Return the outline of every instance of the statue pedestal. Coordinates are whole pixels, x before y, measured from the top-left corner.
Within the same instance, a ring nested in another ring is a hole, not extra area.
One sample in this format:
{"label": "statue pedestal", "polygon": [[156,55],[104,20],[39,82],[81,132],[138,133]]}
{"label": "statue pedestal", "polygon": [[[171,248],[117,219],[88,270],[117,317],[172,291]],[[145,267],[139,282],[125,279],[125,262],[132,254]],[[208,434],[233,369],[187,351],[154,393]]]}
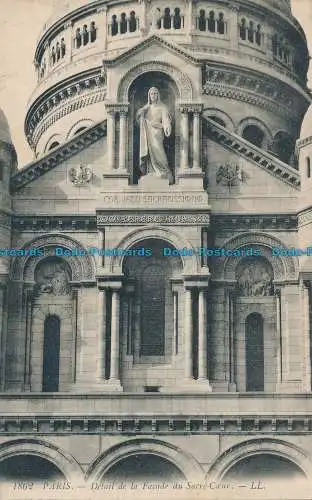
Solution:
{"label": "statue pedestal", "polygon": [[118,168],[120,169],[116,169],[109,171],[111,172],[106,172],[103,174],[103,178],[105,183],[105,188],[108,189],[116,189],[128,187],[129,183],[129,172],[125,169],[124,169]]}
{"label": "statue pedestal", "polygon": [[169,180],[168,179],[159,177],[153,174],[148,174],[144,176],[142,176],[139,180],[138,185],[138,189],[140,190],[153,191],[160,192],[168,190],[170,186],[169,184]]}
{"label": "statue pedestal", "polygon": [[203,182],[204,174],[200,168],[186,168],[179,170],[176,177],[176,181],[179,187],[186,190],[203,190]]}

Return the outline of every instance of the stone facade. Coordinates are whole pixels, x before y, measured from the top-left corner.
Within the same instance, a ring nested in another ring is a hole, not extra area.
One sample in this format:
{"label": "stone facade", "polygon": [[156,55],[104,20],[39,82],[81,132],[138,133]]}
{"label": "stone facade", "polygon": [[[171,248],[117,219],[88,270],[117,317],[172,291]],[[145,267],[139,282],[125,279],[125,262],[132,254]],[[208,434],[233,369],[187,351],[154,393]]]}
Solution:
{"label": "stone facade", "polygon": [[[34,54],[38,84],[31,98],[25,121],[26,136],[36,156],[32,163],[18,169],[5,118],[1,118],[1,244],[0,275],[1,350],[0,475],[3,481],[14,481],[31,496],[63,486],[62,499],[68,488],[85,487],[96,499],[111,483],[118,499],[118,481],[140,484],[136,494],[146,495],[160,477],[171,488],[192,496],[199,489],[222,498],[242,498],[264,488],[270,497],[279,498],[288,478],[307,494],[312,476],[311,311],[311,137],[296,143],[304,115],[312,99],[306,85],[308,53],[303,30],[291,14],[289,0],[237,0],[234,4],[219,2],[140,2],[80,1],[55,15],[46,25]],[[170,116],[171,130],[163,144],[171,179],[140,172],[142,128],[135,117],[155,86]]]}

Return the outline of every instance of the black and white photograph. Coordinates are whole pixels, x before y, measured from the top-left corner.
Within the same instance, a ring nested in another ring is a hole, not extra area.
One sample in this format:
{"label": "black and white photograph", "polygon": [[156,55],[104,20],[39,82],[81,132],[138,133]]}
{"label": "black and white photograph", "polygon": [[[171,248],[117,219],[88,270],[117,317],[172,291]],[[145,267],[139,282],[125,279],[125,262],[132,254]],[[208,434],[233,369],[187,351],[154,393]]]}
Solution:
{"label": "black and white photograph", "polygon": [[1,32],[0,99],[0,498],[7,500],[258,500],[312,500],[312,106],[312,0],[173,0],[80,0],[3,0],[0,5]]}

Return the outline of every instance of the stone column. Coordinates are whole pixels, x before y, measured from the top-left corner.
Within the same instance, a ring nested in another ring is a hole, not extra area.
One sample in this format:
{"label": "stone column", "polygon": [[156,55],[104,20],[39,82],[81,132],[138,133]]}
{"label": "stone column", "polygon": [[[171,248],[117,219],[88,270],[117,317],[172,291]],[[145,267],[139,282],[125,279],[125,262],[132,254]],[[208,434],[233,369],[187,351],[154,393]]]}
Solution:
{"label": "stone column", "polygon": [[282,381],[282,343],[281,320],[281,292],[280,288],[275,290],[276,304],[276,385],[278,390]]}
{"label": "stone column", "polygon": [[116,113],[115,115],[115,110],[108,108],[107,111],[107,148],[108,162],[108,166],[110,171],[114,170],[115,166],[115,119]]}
{"label": "stone column", "polygon": [[120,123],[119,144],[119,170],[126,170],[126,166],[127,136],[127,109],[125,108],[126,109],[121,109],[119,113],[120,119]]}
{"label": "stone column", "polygon": [[99,31],[99,26],[96,25],[97,31],[97,38],[96,42],[99,43],[103,50],[106,50],[107,46],[108,23],[107,20],[107,11],[108,9],[106,4],[98,9],[97,8],[98,18],[98,23],[99,23],[101,27]]}
{"label": "stone column", "polygon": [[31,374],[31,349],[32,315],[32,303],[33,297],[31,289],[26,289],[24,293],[25,293],[25,310],[26,308],[25,314],[26,329],[25,350],[25,357],[24,380],[24,391],[31,391],[31,382],[30,378]]}
{"label": "stone column", "polygon": [[192,307],[192,293],[190,288],[185,288],[184,299],[184,308],[185,312],[184,321],[184,344],[185,366],[185,379],[189,380],[189,381],[193,379],[193,367],[192,356],[193,334]]}
{"label": "stone column", "polygon": [[302,284],[302,308],[304,343],[304,373],[303,390],[311,393],[311,362],[310,355],[311,357],[310,334],[310,313],[311,303],[310,305],[311,297],[310,282],[305,280]]}
{"label": "stone column", "polygon": [[208,376],[207,350],[207,333],[206,300],[206,295],[205,290],[199,290],[198,303],[198,380],[207,380]]}
{"label": "stone column", "polygon": [[106,337],[106,290],[98,290],[99,295],[98,300],[98,306],[99,328],[99,333],[98,337],[99,341],[99,351],[97,373],[97,378],[100,383],[105,380],[105,359]]}
{"label": "stone column", "polygon": [[111,347],[110,380],[112,382],[119,382],[119,339],[120,317],[120,299],[119,290],[113,288],[112,293],[111,318]]}
{"label": "stone column", "polygon": [[180,168],[183,170],[189,167],[189,160],[188,156],[189,154],[189,117],[188,110],[185,106],[180,108],[181,112],[181,159]]}
{"label": "stone column", "polygon": [[197,171],[200,167],[200,109],[196,107],[194,110],[193,117],[193,169],[197,169]]}

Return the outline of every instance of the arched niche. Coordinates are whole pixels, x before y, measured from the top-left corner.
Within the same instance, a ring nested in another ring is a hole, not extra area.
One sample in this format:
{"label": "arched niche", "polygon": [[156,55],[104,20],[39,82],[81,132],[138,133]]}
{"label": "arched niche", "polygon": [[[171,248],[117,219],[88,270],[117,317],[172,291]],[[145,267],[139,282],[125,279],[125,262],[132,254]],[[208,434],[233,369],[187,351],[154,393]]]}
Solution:
{"label": "arched niche", "polygon": [[0,482],[25,481],[37,482],[48,481],[65,481],[66,479],[64,475],[58,467],[51,461],[45,458],[32,454],[17,454],[0,461]]}
{"label": "arched niche", "polygon": [[235,463],[225,475],[224,480],[234,483],[242,481],[261,481],[265,482],[272,481],[292,481],[295,479],[305,479],[306,477],[301,468],[289,459],[276,454],[264,453],[251,454]]}
{"label": "arched niche", "polygon": [[[150,250],[150,256],[126,257],[123,262],[123,271],[125,278],[125,286],[133,286],[133,299],[132,326],[127,325],[126,331],[132,335],[133,339],[127,339],[127,345],[132,346],[132,351],[126,353],[133,355],[134,361],[139,362],[151,363],[155,360],[159,363],[165,363],[169,361],[174,351],[177,340],[174,319],[178,313],[177,309],[179,300],[173,295],[179,293],[178,289],[173,292],[173,282],[181,280],[182,276],[183,265],[180,256],[164,256],[164,248],[174,250],[173,246],[169,243],[158,239],[149,239],[134,244],[131,250],[138,251],[142,248]],[[129,303],[123,306],[129,307]],[[180,290],[180,299],[182,293]],[[126,301],[130,298],[126,297]]]}
{"label": "arched niche", "polygon": [[159,91],[161,101],[168,107],[171,118],[172,130],[170,137],[164,139],[164,148],[167,155],[169,165],[174,179],[179,160],[178,156],[178,144],[179,116],[176,107],[176,103],[179,96],[179,91],[175,82],[169,75],[164,72],[158,71],[149,71],[137,76],[130,85],[128,93],[129,111],[129,129],[128,142],[129,146],[128,155],[129,153],[128,161],[130,166],[131,182],[136,184],[140,178],[139,163],[139,152],[140,145],[139,124],[136,118],[137,111],[148,102],[148,90],[152,87],[156,87]]}
{"label": "arched niche", "polygon": [[185,477],[178,467],[166,458],[160,456],[152,453],[148,453],[135,453],[120,460],[111,467],[104,475],[102,479],[106,481],[110,480],[119,481],[133,480],[140,481],[149,481],[158,482],[178,480],[183,481]]}

